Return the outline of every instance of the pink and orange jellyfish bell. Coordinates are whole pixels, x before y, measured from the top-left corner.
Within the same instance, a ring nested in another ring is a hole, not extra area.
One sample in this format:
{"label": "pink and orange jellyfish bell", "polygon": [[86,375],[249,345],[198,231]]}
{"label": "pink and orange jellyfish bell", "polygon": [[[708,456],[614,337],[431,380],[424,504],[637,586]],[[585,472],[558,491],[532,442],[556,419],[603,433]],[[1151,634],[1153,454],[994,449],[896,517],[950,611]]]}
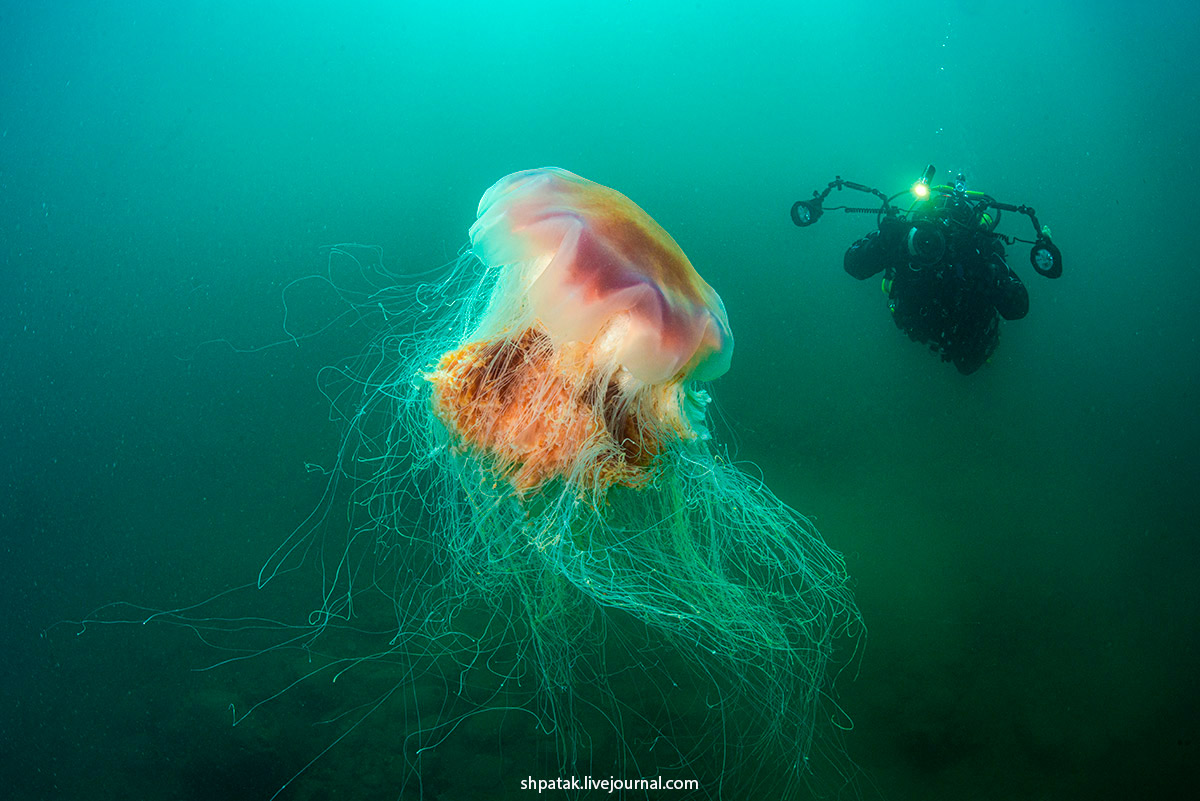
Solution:
{"label": "pink and orange jellyfish bell", "polygon": [[555,167],[517,172],[498,181],[483,196],[470,235],[473,253],[498,276],[485,312],[467,340],[444,354],[427,379],[432,383],[434,411],[463,447],[487,459],[518,493],[533,491],[559,478],[577,484],[582,490],[601,492],[613,485],[640,487],[649,479],[655,459],[671,441],[697,438],[698,394],[687,391],[687,381],[715,379],[728,369],[734,342],[721,298],[698,274],[678,245],[648,214],[621,193]]}

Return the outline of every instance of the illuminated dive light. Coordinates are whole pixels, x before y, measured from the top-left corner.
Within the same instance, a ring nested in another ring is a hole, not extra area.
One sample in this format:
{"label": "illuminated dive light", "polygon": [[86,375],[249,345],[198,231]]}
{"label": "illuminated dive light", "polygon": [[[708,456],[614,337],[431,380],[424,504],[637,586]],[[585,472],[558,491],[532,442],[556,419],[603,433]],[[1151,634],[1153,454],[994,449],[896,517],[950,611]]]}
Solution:
{"label": "illuminated dive light", "polygon": [[930,163],[923,172],[921,178],[914,185],[912,189],[913,194],[921,201],[929,197],[929,186],[936,172],[935,166]]}

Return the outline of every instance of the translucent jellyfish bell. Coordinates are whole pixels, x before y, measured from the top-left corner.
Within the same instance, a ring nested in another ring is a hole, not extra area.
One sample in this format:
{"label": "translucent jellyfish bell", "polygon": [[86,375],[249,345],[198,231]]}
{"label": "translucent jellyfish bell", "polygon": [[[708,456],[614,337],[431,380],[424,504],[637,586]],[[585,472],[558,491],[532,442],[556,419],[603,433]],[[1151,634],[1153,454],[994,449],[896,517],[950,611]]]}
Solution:
{"label": "translucent jellyfish bell", "polygon": [[[606,355],[643,383],[654,384],[678,378],[713,379],[727,371],[734,344],[724,306],[716,292],[702,279],[675,241],[644,211],[621,193],[556,167],[518,172],[499,180],[481,198],[477,220],[470,232],[473,250],[486,264],[511,266],[514,271],[511,290],[529,301],[529,311],[543,324],[553,343],[596,342]],[[516,323],[521,313],[519,306],[504,309],[510,319],[493,321],[500,326]]]}

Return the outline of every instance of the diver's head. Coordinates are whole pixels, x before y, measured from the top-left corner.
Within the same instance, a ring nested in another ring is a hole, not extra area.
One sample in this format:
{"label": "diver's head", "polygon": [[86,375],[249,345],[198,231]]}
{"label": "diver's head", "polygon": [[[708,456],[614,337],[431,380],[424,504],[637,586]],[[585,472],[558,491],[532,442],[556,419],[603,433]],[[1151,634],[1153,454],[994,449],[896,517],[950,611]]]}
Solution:
{"label": "diver's head", "polygon": [[972,204],[965,195],[954,191],[948,186],[943,186],[933,188],[930,199],[920,211],[919,216],[945,225],[958,227],[969,226],[975,221],[975,211]]}

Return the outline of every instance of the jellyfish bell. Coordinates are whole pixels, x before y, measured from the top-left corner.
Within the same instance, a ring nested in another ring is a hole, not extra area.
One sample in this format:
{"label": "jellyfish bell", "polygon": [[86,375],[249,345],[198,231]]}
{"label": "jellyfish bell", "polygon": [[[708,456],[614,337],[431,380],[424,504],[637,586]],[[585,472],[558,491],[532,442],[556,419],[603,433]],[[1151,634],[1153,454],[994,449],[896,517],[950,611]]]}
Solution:
{"label": "jellyfish bell", "polygon": [[470,236],[473,250],[489,265],[514,265],[516,282],[528,297],[529,311],[544,325],[554,342],[589,342],[614,325],[608,344],[613,359],[638,379],[653,384],[684,376],[705,380],[716,378],[727,371],[734,346],[725,309],[717,293],[702,279],[674,239],[643,210],[619,192],[555,167],[517,172],[498,181],[483,195]]}
{"label": "jellyfish bell", "polygon": [[642,486],[666,437],[695,438],[704,396],[687,390],[686,381],[713,379],[727,371],[734,343],[721,298],[699,275],[676,242],[648,214],[621,193],[556,167],[517,172],[498,181],[483,196],[470,235],[472,251],[488,269],[500,271],[485,314],[466,342],[445,354],[432,374],[435,411],[465,446],[486,454],[517,491],[533,490],[558,477],[586,490],[602,491],[610,485]]}

